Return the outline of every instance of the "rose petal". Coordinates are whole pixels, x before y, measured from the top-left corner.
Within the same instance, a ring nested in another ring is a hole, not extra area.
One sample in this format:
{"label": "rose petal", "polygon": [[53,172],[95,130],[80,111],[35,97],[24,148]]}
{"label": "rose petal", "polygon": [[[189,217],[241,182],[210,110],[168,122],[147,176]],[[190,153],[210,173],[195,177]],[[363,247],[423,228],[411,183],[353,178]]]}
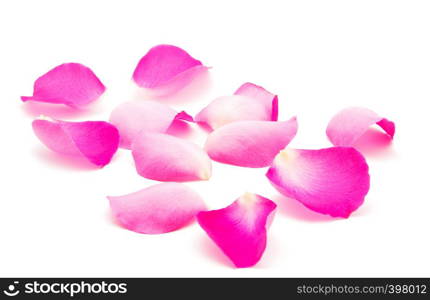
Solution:
{"label": "rose petal", "polygon": [[97,166],[103,166],[109,163],[112,157],[118,149],[119,139],[119,134],[117,129],[112,125],[106,122],[102,121],[68,122],[51,119],[38,119],[33,121],[32,126],[36,135],[44,145],[53,151],[61,154],[77,156],[81,156]]}
{"label": "rose petal", "polygon": [[239,95],[246,96],[256,99],[258,99],[266,104],[266,107],[271,108],[271,121],[278,121],[278,99],[277,95],[273,94],[266,90],[262,87],[249,82],[242,85],[235,93],[235,95]]}
{"label": "rose petal", "polygon": [[151,133],[141,133],[135,139],[132,146],[132,152],[137,172],[145,178],[162,181],[175,181],[179,182],[201,180],[208,180],[211,175],[211,162],[207,154],[199,147],[193,143],[167,134]]}
{"label": "rose petal", "polygon": [[212,132],[208,137],[205,148],[211,158],[216,161],[239,166],[256,168],[268,166],[276,155],[289,144],[294,137],[297,131],[297,121],[295,116],[288,121],[281,122],[259,121],[241,121],[228,124]]}
{"label": "rose petal", "polygon": [[214,130],[229,123],[246,120],[277,121],[278,99],[276,95],[272,94],[261,87],[250,83],[245,83],[237,90],[233,96],[226,96],[217,98],[196,115],[196,122],[211,130]]}
{"label": "rose petal", "polygon": [[197,218],[199,225],[205,230],[208,235],[229,258],[237,267],[241,268],[253,266],[259,261],[263,254],[266,247],[266,234],[268,222],[268,217],[274,212],[276,205],[274,202],[261,196],[254,194],[247,193],[225,208],[217,210],[199,212]]}
{"label": "rose petal", "polygon": [[161,183],[127,195],[114,197],[109,196],[107,197],[110,202],[111,209],[115,217],[121,225],[128,229],[139,233],[152,234],[159,234],[174,231],[190,223],[199,211],[204,211],[206,207],[200,196],[188,187],[179,183]]}
{"label": "rose petal", "polygon": [[192,117],[184,112],[177,112],[165,104],[152,101],[141,101],[137,102],[130,102],[122,103],[113,110],[110,117],[110,122],[116,126],[120,133],[120,147],[130,149],[133,139],[141,132],[152,132],[165,133],[172,123],[173,121],[178,119],[186,121],[193,121]]}
{"label": "rose petal", "polygon": [[34,89],[33,96],[28,97],[24,96],[21,97],[22,101],[35,101],[52,103],[57,104],[64,104],[73,107],[82,107],[98,99],[104,92],[106,88],[91,69],[81,64],[75,63],[65,63],[54,68],[37,79],[34,84]]}
{"label": "rose petal", "polygon": [[358,151],[353,148],[347,147],[332,147],[327,149],[310,150],[285,149],[278,154],[266,175],[275,188],[281,193],[286,196],[297,200],[310,209],[323,214],[327,214],[336,217],[341,217],[346,218],[362,204],[369,189],[369,183],[370,179],[368,171],[368,166],[364,158]]}
{"label": "rose petal", "polygon": [[207,70],[207,67],[203,66],[201,62],[193,58],[185,51],[178,47],[170,45],[159,45],[150,49],[147,54],[141,58],[133,74],[133,78],[137,85],[143,88],[155,90],[159,90],[161,94],[169,94],[177,91],[189,84],[193,79],[203,71]]}
{"label": "rose petal", "polygon": [[395,123],[379,116],[374,112],[366,108],[356,107],[352,107],[343,110],[336,114],[331,120],[328,125],[326,132],[327,135],[332,144],[336,146],[353,146],[357,139],[365,133],[371,125],[378,124],[390,137],[394,137],[395,131]]}

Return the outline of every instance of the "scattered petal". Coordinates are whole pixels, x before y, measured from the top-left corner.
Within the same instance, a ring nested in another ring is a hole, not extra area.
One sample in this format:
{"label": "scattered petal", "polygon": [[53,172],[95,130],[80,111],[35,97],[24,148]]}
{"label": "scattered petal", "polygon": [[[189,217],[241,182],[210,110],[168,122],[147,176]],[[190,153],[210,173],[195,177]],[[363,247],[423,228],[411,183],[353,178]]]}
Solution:
{"label": "scattered petal", "polygon": [[200,196],[188,187],[179,183],[161,183],[127,195],[114,197],[110,196],[107,197],[110,203],[111,209],[115,217],[122,226],[129,230],[140,233],[151,234],[159,234],[174,231],[185,226],[193,220],[197,213],[206,209],[205,203]]}
{"label": "scattered petal", "polygon": [[277,121],[278,101],[277,96],[267,91],[262,87],[249,83],[245,83],[237,90],[233,96],[225,96],[217,98],[196,115],[196,122],[197,122],[210,130],[214,130],[224,125],[234,122],[248,120],[271,121]]}
{"label": "scattered petal", "polygon": [[120,133],[120,147],[130,149],[134,138],[141,132],[150,132],[165,133],[175,119],[176,120],[193,121],[193,118],[183,111],[179,113],[165,104],[152,101],[138,101],[134,102],[130,102],[122,103],[113,110],[110,117],[110,122],[116,126]]}
{"label": "scattered petal", "polygon": [[141,58],[133,74],[133,78],[137,85],[143,88],[154,90],[158,90],[160,94],[171,94],[181,89],[190,83],[197,76],[208,69],[199,61],[193,58],[185,51],[178,47],[170,45],[159,45],[150,49],[146,55]]}
{"label": "scattered petal", "polygon": [[165,134],[153,133],[142,133],[137,136],[132,145],[132,152],[137,172],[145,178],[162,181],[175,181],[180,182],[202,180],[208,180],[211,175],[211,161],[207,154],[199,147],[193,143],[186,140]]}
{"label": "scattered petal", "polygon": [[265,251],[267,238],[266,233],[268,225],[268,218],[275,210],[276,204],[272,201],[256,194],[246,193],[227,207],[222,209],[209,211],[203,211],[198,213],[197,218],[199,225],[205,230],[208,235],[234,264],[239,268],[250,267],[256,264],[260,259]]}
{"label": "scattered petal", "polygon": [[258,99],[266,104],[266,107],[271,108],[271,121],[278,121],[278,99],[277,95],[273,94],[266,90],[262,87],[248,82],[242,85],[235,93],[235,95],[239,95],[251,97],[251,98]]}
{"label": "scattered petal", "polygon": [[75,63],[65,63],[54,68],[37,79],[34,84],[33,96],[28,97],[26,96],[21,97],[22,101],[35,101],[59,104],[64,104],[76,108],[83,107],[96,100],[103,94],[106,88],[91,69],[81,64]]}
{"label": "scattered petal", "polygon": [[117,129],[112,125],[106,122],[102,121],[68,122],[46,118],[33,121],[32,126],[36,135],[44,145],[53,151],[66,155],[81,156],[97,166],[103,166],[109,163],[112,157],[118,149],[119,139],[119,134]]}
{"label": "scattered petal", "polygon": [[395,123],[386,119],[381,117],[374,112],[366,108],[358,107],[351,107],[343,110],[336,114],[331,120],[328,125],[326,132],[327,135],[332,144],[336,146],[347,146],[345,147],[353,146],[357,139],[365,133],[371,125],[377,124],[393,139],[395,132]]}
{"label": "scattered petal", "polygon": [[241,121],[228,124],[210,133],[206,142],[205,148],[209,155],[214,160],[223,163],[246,167],[256,168],[269,166],[278,153],[287,146],[294,137],[297,131],[297,122],[296,117],[286,121],[281,122],[261,121]]}
{"label": "scattered petal", "polygon": [[332,147],[327,149],[311,150],[285,149],[278,154],[266,175],[274,187],[281,193],[286,196],[297,200],[310,209],[323,214],[327,214],[333,217],[339,217],[348,218],[351,213],[361,206],[369,189],[370,179],[368,171],[368,166],[364,158],[358,151],[353,148],[347,147]]}

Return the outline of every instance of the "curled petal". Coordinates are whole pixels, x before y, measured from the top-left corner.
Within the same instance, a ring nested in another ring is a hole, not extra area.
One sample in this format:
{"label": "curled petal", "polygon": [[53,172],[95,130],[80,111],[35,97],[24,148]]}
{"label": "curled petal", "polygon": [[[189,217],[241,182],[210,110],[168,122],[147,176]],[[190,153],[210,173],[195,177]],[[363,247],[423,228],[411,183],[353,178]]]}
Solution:
{"label": "curled petal", "polygon": [[132,154],[134,159],[137,172],[145,178],[162,181],[175,181],[180,182],[202,180],[208,180],[211,175],[211,162],[207,154],[199,147],[193,143],[167,134],[151,133],[142,133],[137,136],[132,145]]}
{"label": "curled petal", "polygon": [[40,77],[35,81],[34,86],[33,96],[28,97],[24,96],[21,97],[22,101],[35,101],[52,103],[57,104],[63,104],[77,108],[85,106],[99,98],[104,92],[106,88],[91,69],[81,64],[75,63],[66,63],[56,67]]}
{"label": "curled petal", "polygon": [[268,217],[274,212],[276,205],[274,202],[261,196],[254,194],[247,193],[225,208],[217,210],[199,212],[197,218],[199,225],[205,230],[208,235],[234,264],[237,267],[241,268],[253,266],[259,261],[263,254],[266,247],[266,234],[268,222]]}
{"label": "curled petal", "polygon": [[159,234],[174,231],[183,227],[192,221],[198,212],[206,209],[205,203],[200,196],[188,187],[179,183],[161,183],[124,196],[108,197],[113,214],[120,224],[127,229],[135,232],[149,234]]}
{"label": "curled petal", "polygon": [[365,133],[371,125],[377,124],[392,138],[395,133],[395,123],[386,119],[381,117],[374,112],[366,108],[356,107],[352,107],[343,110],[336,114],[330,121],[326,130],[326,134],[333,145],[338,146],[353,146],[357,139]]}
{"label": "curled petal", "polygon": [[228,124],[214,131],[209,135],[205,145],[205,149],[213,160],[223,163],[246,167],[251,167],[255,168],[268,166],[276,155],[289,144],[294,137],[297,131],[297,121],[295,116],[291,119],[283,122],[259,121],[241,121]]}
{"label": "curled petal", "polygon": [[271,121],[278,121],[278,99],[277,95],[273,94],[266,90],[262,87],[249,82],[242,85],[235,93],[235,95],[240,95],[250,97],[254,99],[258,99],[262,102],[266,104],[266,107],[271,109]]}
{"label": "curled petal", "polygon": [[274,187],[281,193],[286,196],[297,200],[310,209],[323,214],[327,214],[333,217],[341,217],[346,218],[362,204],[365,196],[368,192],[370,179],[368,171],[368,166],[363,156],[356,149],[349,147],[333,147],[325,149],[311,150],[285,149],[278,154],[266,175]]}
{"label": "curled petal", "polygon": [[277,121],[278,100],[277,96],[267,91],[261,87],[250,83],[245,83],[237,90],[233,96],[226,96],[217,98],[196,115],[196,122],[197,122],[207,128],[214,130],[226,124],[238,121],[250,120],[271,121]]}
{"label": "curled petal", "polygon": [[68,122],[50,119],[38,119],[33,121],[32,126],[36,135],[44,145],[53,151],[61,154],[77,156],[81,156],[97,166],[103,166],[109,163],[112,157],[118,149],[119,139],[119,134],[117,129],[112,125],[106,122],[102,121]]}
{"label": "curled petal", "polygon": [[192,117],[184,112],[177,112],[165,104],[152,101],[141,101],[137,102],[130,102],[122,103],[113,110],[110,117],[110,122],[116,126],[120,133],[120,146],[129,150],[134,139],[140,132],[152,132],[165,133],[174,120],[178,119],[186,121],[193,121]]}
{"label": "curled petal", "polygon": [[147,54],[141,58],[133,74],[133,78],[137,85],[143,88],[160,91],[161,94],[169,94],[177,91],[189,84],[193,79],[203,71],[207,70],[207,67],[203,66],[201,62],[193,58],[185,51],[178,47],[170,45],[159,45],[150,49]]}

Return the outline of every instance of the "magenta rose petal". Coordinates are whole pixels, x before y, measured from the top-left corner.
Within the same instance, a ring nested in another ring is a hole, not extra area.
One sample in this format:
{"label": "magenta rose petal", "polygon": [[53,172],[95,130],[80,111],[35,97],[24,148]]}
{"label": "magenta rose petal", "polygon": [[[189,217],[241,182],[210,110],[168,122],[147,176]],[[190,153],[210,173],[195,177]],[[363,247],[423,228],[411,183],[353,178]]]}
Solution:
{"label": "magenta rose petal", "polygon": [[250,120],[271,121],[277,121],[278,100],[277,96],[267,91],[262,87],[249,83],[245,83],[234,93],[236,95],[219,97],[214,100],[196,115],[195,121],[204,127],[210,130],[214,130],[224,125],[238,121]]}
{"label": "magenta rose petal", "polygon": [[307,150],[291,149],[287,148],[279,153],[274,160],[266,175],[274,187],[282,194],[286,196],[297,200],[310,209],[319,213],[337,217],[348,218],[350,214],[361,206],[369,189],[370,181],[368,166],[364,157],[356,149],[349,147],[332,147],[318,150]]}
{"label": "magenta rose petal", "polygon": [[106,88],[90,68],[78,63],[65,63],[54,68],[37,79],[34,84],[33,96],[21,96],[22,101],[36,101],[57,104],[64,104],[74,108],[80,108],[85,106],[98,99],[104,92]]}
{"label": "magenta rose petal", "polygon": [[124,196],[108,197],[113,215],[120,224],[127,229],[135,232],[149,234],[158,234],[165,233],[177,230],[187,225],[193,220],[197,213],[206,209],[206,205],[200,196],[191,189],[183,184],[177,183],[161,183]]}
{"label": "magenta rose petal", "polygon": [[210,133],[205,144],[205,148],[211,159],[223,163],[239,166],[256,168],[269,166],[277,154],[289,144],[296,134],[297,130],[297,122],[296,117],[286,121],[281,122],[261,121],[240,121],[228,124]]}
{"label": "magenta rose petal", "polygon": [[120,147],[130,149],[134,138],[141,132],[150,132],[165,133],[175,120],[193,121],[193,118],[185,112],[178,112],[164,104],[153,101],[136,101],[134,102],[130,102],[122,103],[113,110],[110,117],[110,122],[116,126],[120,133]]}
{"label": "magenta rose petal", "polygon": [[330,121],[327,127],[326,132],[327,135],[332,144],[336,146],[353,146],[356,141],[367,131],[369,127],[375,124],[379,125],[386,133],[389,137],[393,138],[395,133],[395,123],[385,118],[383,118],[374,112],[366,108],[358,107],[351,107],[343,110],[336,114]]}
{"label": "magenta rose petal", "polygon": [[180,182],[189,181],[208,180],[211,175],[211,161],[206,152],[195,144],[186,140],[165,134],[153,133],[142,133],[137,136],[132,145],[132,154],[134,159],[137,172],[145,178],[162,181],[173,181]]}
{"label": "magenta rose petal", "polygon": [[119,142],[119,134],[117,129],[112,125],[106,122],[102,121],[68,122],[51,119],[38,119],[33,121],[32,126],[36,135],[44,145],[53,151],[62,154],[76,156],[82,156],[90,162],[101,167],[109,163],[118,148]]}
{"label": "magenta rose petal", "polygon": [[150,49],[147,54],[141,58],[133,74],[133,79],[138,86],[146,89],[153,90],[159,96],[171,94],[178,91],[189,84],[197,76],[208,69],[200,61],[193,58],[184,50],[178,47],[170,45],[159,45]]}
{"label": "magenta rose petal", "polygon": [[254,194],[246,193],[226,208],[216,210],[199,212],[197,216],[198,223],[215,243],[234,264],[238,268],[250,267],[256,264],[261,258],[266,248],[268,219],[276,208],[276,204],[272,201],[261,196]]}

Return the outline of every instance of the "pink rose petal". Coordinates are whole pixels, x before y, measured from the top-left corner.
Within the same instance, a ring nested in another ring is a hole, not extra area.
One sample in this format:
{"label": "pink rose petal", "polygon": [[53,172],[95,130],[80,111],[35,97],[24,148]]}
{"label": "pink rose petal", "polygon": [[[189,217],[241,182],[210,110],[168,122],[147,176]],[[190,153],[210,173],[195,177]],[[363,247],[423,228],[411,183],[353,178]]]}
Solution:
{"label": "pink rose petal", "polygon": [[326,132],[327,135],[332,144],[336,146],[353,146],[357,139],[367,131],[369,127],[375,124],[379,125],[390,137],[394,137],[395,131],[395,123],[379,116],[374,112],[366,108],[356,107],[352,107],[343,110],[336,114],[331,120],[328,125]]}
{"label": "pink rose petal", "polygon": [[127,195],[114,197],[108,196],[113,214],[120,224],[127,229],[135,232],[149,234],[159,234],[174,231],[183,227],[192,221],[198,212],[206,209],[205,204],[199,195],[185,185],[178,183],[161,183]]}
{"label": "pink rose petal", "polygon": [[274,202],[261,196],[254,194],[247,193],[227,207],[219,210],[205,211],[198,213],[197,218],[199,225],[205,230],[208,235],[234,264],[237,267],[241,268],[253,266],[259,261],[263,254],[266,247],[266,234],[268,222],[268,217],[274,212],[276,205]]}
{"label": "pink rose petal", "polygon": [[141,133],[135,139],[132,146],[132,152],[137,172],[145,178],[162,181],[175,181],[180,182],[202,180],[208,180],[211,175],[211,162],[207,154],[198,146],[186,140],[165,134],[153,133]]}
{"label": "pink rose petal", "polygon": [[251,167],[255,168],[268,166],[276,155],[289,144],[294,137],[297,131],[297,121],[295,116],[288,121],[281,122],[261,121],[241,121],[228,124],[210,133],[206,142],[205,148],[211,159],[223,163],[246,167]]}
{"label": "pink rose petal", "polygon": [[370,179],[368,171],[368,166],[364,158],[358,151],[353,148],[347,147],[333,147],[325,149],[310,150],[285,149],[278,154],[266,175],[275,188],[281,193],[286,196],[297,200],[310,209],[323,214],[327,214],[333,217],[339,217],[348,218],[351,213],[361,206],[369,189],[369,183]]}
{"label": "pink rose petal", "polygon": [[242,85],[235,93],[235,95],[240,95],[250,97],[255,99],[259,99],[260,101],[265,103],[267,108],[271,108],[271,121],[278,121],[278,99],[277,95],[273,94],[266,90],[262,87],[249,82]]}
{"label": "pink rose petal", "polygon": [[110,118],[110,122],[116,126],[120,133],[120,146],[129,150],[134,139],[140,132],[152,132],[165,133],[174,121],[175,120],[193,121],[193,118],[184,112],[177,112],[165,104],[152,101],[140,101],[138,102],[128,102],[118,105],[112,112]]}
{"label": "pink rose petal", "polygon": [[66,63],[56,67],[40,77],[35,82],[33,96],[28,97],[24,96],[21,97],[22,101],[33,101],[46,102],[56,104],[64,104],[76,108],[83,107],[96,100],[103,94],[106,88],[97,77],[92,70],[85,66],[77,63]]}
{"label": "pink rose petal", "polygon": [[158,90],[158,94],[171,94],[181,89],[190,83],[197,76],[203,71],[207,70],[207,67],[203,66],[201,62],[193,58],[185,51],[178,47],[170,45],[159,45],[150,49],[147,54],[141,58],[133,74],[133,78],[137,85],[143,88],[154,90]]}
{"label": "pink rose petal", "polygon": [[119,139],[119,134],[117,129],[112,125],[106,122],[102,121],[68,122],[50,119],[36,119],[32,124],[34,132],[43,144],[53,151],[61,154],[77,156],[81,156],[97,166],[103,166],[109,163],[112,157],[118,149]]}
{"label": "pink rose petal", "polygon": [[273,121],[277,121],[278,100],[277,96],[267,91],[262,87],[249,83],[245,83],[236,91],[235,95],[216,98],[206,107],[196,115],[196,122],[211,130],[214,130],[222,126],[232,122],[247,120]]}

